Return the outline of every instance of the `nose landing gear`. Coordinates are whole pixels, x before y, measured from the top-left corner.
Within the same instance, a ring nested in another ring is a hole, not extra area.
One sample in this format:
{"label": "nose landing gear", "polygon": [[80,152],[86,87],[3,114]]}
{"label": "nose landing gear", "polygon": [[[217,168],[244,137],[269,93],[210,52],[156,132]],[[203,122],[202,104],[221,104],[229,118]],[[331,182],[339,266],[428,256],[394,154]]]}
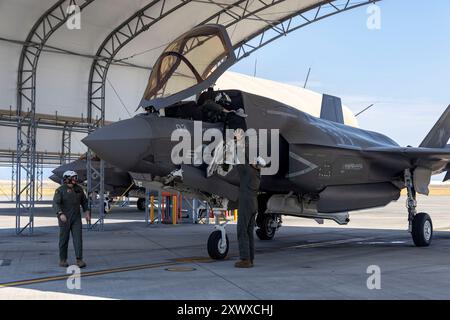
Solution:
{"label": "nose landing gear", "polygon": [[229,249],[229,241],[228,237],[226,233],[226,228],[227,220],[223,223],[219,223],[219,217],[221,214],[220,210],[213,210],[215,218],[215,230],[210,235],[208,239],[207,245],[208,253],[211,258],[215,260],[223,260],[227,257]]}
{"label": "nose landing gear", "polygon": [[225,230],[225,225],[216,225],[216,230],[211,233],[208,239],[207,247],[209,256],[215,260],[221,260],[225,259],[228,253],[229,249],[229,240]]}

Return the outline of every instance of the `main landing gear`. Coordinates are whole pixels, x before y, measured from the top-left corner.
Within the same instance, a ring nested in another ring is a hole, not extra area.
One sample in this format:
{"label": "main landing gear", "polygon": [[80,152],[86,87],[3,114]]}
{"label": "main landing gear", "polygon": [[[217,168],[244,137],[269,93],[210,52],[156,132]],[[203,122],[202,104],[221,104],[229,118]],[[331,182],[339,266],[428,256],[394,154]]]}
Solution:
{"label": "main landing gear", "polygon": [[145,211],[145,198],[138,198],[136,205],[137,205],[137,209],[141,211]]}
{"label": "main landing gear", "polygon": [[279,215],[260,213],[258,213],[256,220],[257,229],[256,230],[256,234],[260,240],[272,240],[274,237],[276,232],[281,225],[281,218]]}
{"label": "main landing gear", "polygon": [[276,231],[280,228],[282,224],[281,215],[273,214],[269,214],[265,213],[267,209],[267,203],[271,195],[263,194],[258,197],[258,211],[256,219],[256,227],[257,225],[256,233],[257,237],[261,240],[271,240],[274,238]]}
{"label": "main landing gear", "polygon": [[416,207],[417,209],[416,193],[413,182],[412,175],[409,169],[405,171],[405,183],[407,190],[407,207],[408,211],[409,231],[412,236],[414,244],[419,247],[425,247],[430,245],[432,241],[433,232],[433,228],[432,221],[430,217],[427,213],[417,213]]}

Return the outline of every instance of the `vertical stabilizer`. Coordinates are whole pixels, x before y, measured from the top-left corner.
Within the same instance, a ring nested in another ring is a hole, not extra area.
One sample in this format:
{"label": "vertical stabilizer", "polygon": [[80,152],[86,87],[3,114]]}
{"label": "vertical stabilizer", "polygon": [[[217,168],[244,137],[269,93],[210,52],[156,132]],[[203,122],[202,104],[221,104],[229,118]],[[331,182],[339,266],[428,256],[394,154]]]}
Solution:
{"label": "vertical stabilizer", "polygon": [[341,99],[338,97],[333,96],[324,94],[323,96],[321,110],[320,118],[339,123],[344,124],[344,119]]}

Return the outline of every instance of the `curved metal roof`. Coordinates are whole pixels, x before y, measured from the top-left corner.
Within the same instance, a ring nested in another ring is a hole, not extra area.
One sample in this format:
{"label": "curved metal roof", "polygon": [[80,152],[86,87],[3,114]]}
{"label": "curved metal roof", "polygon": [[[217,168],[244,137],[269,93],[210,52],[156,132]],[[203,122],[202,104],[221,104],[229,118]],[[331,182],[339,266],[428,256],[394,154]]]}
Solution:
{"label": "curved metal roof", "polygon": [[[99,119],[114,121],[132,116],[142,97],[152,66],[166,45],[186,31],[198,25],[212,23],[224,25],[229,33],[237,59],[241,59],[268,43],[302,27],[335,14],[374,2],[372,0],[175,0],[1,0],[0,5],[0,109],[25,112],[35,108],[35,113],[77,118],[81,122]],[[70,30],[66,21],[73,22],[74,16],[67,14],[68,5],[79,5],[82,29]],[[46,139],[43,129],[39,129],[37,141]],[[55,145],[55,151],[60,150],[60,143]]]}

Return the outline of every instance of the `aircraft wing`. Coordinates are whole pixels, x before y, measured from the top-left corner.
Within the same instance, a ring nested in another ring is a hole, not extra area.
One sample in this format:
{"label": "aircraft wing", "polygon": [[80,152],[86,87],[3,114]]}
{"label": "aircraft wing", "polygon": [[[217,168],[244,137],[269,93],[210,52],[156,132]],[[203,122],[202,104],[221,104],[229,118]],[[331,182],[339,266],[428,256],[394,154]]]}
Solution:
{"label": "aircraft wing", "polygon": [[450,149],[444,148],[425,148],[403,147],[373,147],[371,148],[364,149],[365,152],[370,153],[377,153],[396,156],[404,157],[408,159],[414,160],[445,161],[450,162]]}
{"label": "aircraft wing", "polygon": [[422,194],[429,194],[428,186],[432,175],[448,171],[443,181],[450,180],[450,176],[449,172],[450,168],[450,149],[446,148],[434,148],[390,147],[376,147],[372,148],[364,149],[364,154],[379,161],[388,165],[391,163],[397,166],[404,166],[402,169],[415,168],[415,183],[417,191]]}

